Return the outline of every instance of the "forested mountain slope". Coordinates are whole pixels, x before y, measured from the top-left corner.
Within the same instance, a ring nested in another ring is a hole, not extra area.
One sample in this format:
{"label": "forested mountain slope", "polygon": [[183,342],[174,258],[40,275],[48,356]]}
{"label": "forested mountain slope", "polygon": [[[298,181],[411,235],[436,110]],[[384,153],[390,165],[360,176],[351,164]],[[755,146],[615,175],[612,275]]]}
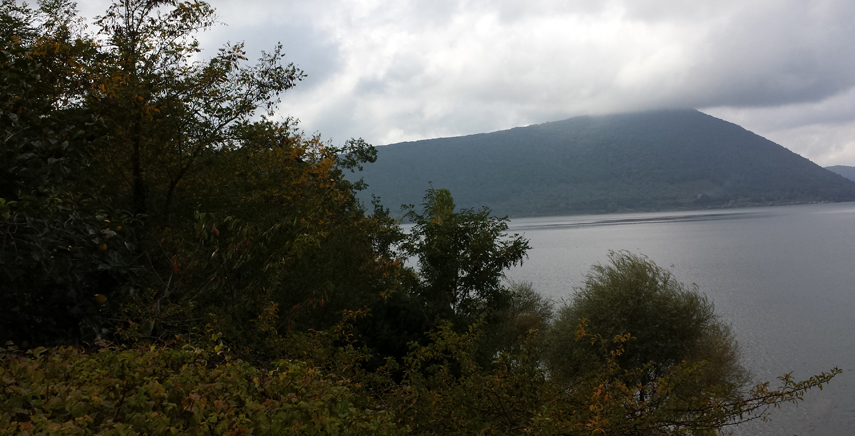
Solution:
{"label": "forested mountain slope", "polygon": [[850,180],[855,181],[855,167],[849,166],[838,165],[834,166],[825,167],[826,169],[838,174]]}
{"label": "forested mountain slope", "polygon": [[516,217],[584,213],[760,205],[855,200],[855,183],[825,169],[775,143],[733,124],[693,110],[672,110],[604,116],[587,116],[484,134],[401,143],[378,147],[378,159],[361,174],[370,187],[361,194],[366,201],[375,195],[396,214],[401,204],[419,204],[429,182],[436,188],[450,188],[458,205],[464,207],[489,206],[497,213]]}

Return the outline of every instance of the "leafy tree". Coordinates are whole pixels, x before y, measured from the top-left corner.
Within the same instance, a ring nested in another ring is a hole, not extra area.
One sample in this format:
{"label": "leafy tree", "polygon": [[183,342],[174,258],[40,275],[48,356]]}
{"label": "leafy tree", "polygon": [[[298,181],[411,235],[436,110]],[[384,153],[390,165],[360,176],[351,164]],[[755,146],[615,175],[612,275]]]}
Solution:
{"label": "leafy tree", "polygon": [[440,319],[458,321],[467,326],[488,309],[504,304],[507,294],[500,283],[505,269],[517,264],[521,264],[529,247],[528,242],[518,235],[506,238],[507,218],[492,217],[487,207],[480,210],[466,209],[456,211],[451,193],[446,189],[437,189],[430,188],[424,199],[423,210],[420,214],[412,205],[408,207],[406,217],[414,223],[408,239],[403,246],[403,251],[409,256],[417,259],[420,284],[417,292],[424,304],[424,314],[431,323]]}
{"label": "leafy tree", "polygon": [[[100,172],[92,176],[95,185],[117,180],[111,194],[138,213],[145,212],[153,237],[145,252],[158,276],[150,290],[137,297],[133,309],[136,332],[157,339],[211,323],[248,354],[272,352],[269,345],[278,341],[260,341],[259,325],[275,337],[290,328],[323,328],[338,319],[336,311],[358,308],[393,291],[399,266],[383,238],[393,221],[380,215],[367,216],[352,192],[361,185],[343,179],[343,171],[374,159],[374,148],[361,140],[350,140],[340,149],[299,131],[293,118],[278,122],[271,120],[280,95],[304,76],[293,64],[284,65],[281,45],[264,54],[256,66],[246,66],[243,45],[226,46],[207,62],[192,61],[200,50],[195,34],[214,25],[215,11],[205,2],[123,0],[114,4],[97,22],[107,43],[93,72],[93,86],[86,103],[104,118],[111,139],[95,151]],[[256,322],[264,315],[278,320],[271,324]]]}
{"label": "leafy tree", "polygon": [[90,51],[91,42],[77,32],[72,19],[73,6],[63,1],[44,2],[37,11],[4,0],[0,14],[5,35],[0,53],[0,131],[3,139],[0,157],[0,304],[6,312],[0,321],[0,340],[14,340],[23,345],[69,342],[100,336],[121,302],[141,281],[135,263],[137,257],[134,218],[117,208],[97,190],[88,189],[80,175],[90,163],[92,149],[103,136],[103,122],[72,97],[71,90],[80,78],[77,66],[81,57]]}
{"label": "leafy tree", "polygon": [[638,384],[638,395],[641,402],[654,393],[662,379],[670,375],[673,369],[688,362],[701,365],[702,369],[693,375],[700,379],[686,395],[699,395],[711,393],[725,397],[732,395],[746,383],[746,371],[740,366],[738,347],[730,328],[715,315],[713,305],[694,287],[689,287],[677,281],[669,271],[659,267],[645,257],[625,252],[611,252],[607,265],[595,265],[587,277],[584,287],[577,292],[570,303],[561,309],[552,333],[552,358],[550,367],[557,377],[567,380],[574,380],[589,374],[590,368],[602,365],[602,355],[595,346],[576,340],[577,325],[584,323],[586,333],[608,339],[631,334],[632,339],[625,343],[623,352],[615,358],[620,367],[627,369],[628,384]]}
{"label": "leafy tree", "polygon": [[[417,262],[416,269],[403,268],[397,276],[397,292],[368,306],[371,314],[356,323],[359,338],[377,354],[370,366],[376,368],[383,365],[385,357],[404,358],[413,342],[426,345],[432,332],[443,322],[451,322],[460,332],[483,318],[491,341],[482,341],[478,352],[479,364],[489,365],[498,350],[513,346],[518,336],[527,332],[522,326],[533,327],[547,321],[539,316],[549,311],[547,304],[530,290],[508,289],[503,282],[504,270],[522,261],[528,246],[527,241],[517,235],[506,236],[507,219],[491,216],[488,207],[478,211],[468,209],[456,211],[450,191],[430,189],[426,193],[421,214],[411,205],[407,216],[414,223],[408,235],[388,231],[383,238],[386,247],[399,248],[402,253]],[[379,216],[389,216],[385,209]]]}
{"label": "leafy tree", "polygon": [[93,67],[91,87],[86,102],[103,117],[110,129],[111,141],[98,152],[100,183],[116,184],[117,193],[131,199],[134,212],[151,214],[162,225],[170,222],[176,191],[188,175],[213,154],[240,147],[244,126],[260,112],[270,116],[278,103],[278,95],[303,78],[303,73],[292,64],[283,65],[281,45],[277,45],[271,53],[263,53],[257,65],[249,67],[242,64],[246,57],[243,44],[227,45],[207,62],[192,61],[201,50],[194,34],[215,25],[215,11],[208,3],[201,1],[180,2],[173,0],[119,0],[97,22],[106,43]]}
{"label": "leafy tree", "polygon": [[[163,231],[157,256],[169,266],[160,269],[158,282],[149,296],[139,298],[135,311],[143,336],[167,337],[207,323],[224,334],[237,351],[245,352],[244,357],[260,358],[281,352],[276,346],[290,329],[322,329],[339,321],[339,311],[360,309],[393,293],[398,287],[401,264],[389,245],[399,231],[392,220],[380,210],[367,216],[337,167],[337,155],[332,148],[312,137],[292,136],[288,146],[267,147],[261,139],[249,142],[243,147],[222,153],[217,160],[189,180],[203,212],[197,212],[193,231],[176,230]],[[234,179],[216,178],[228,169],[241,175]],[[282,126],[257,126],[273,136]]]}
{"label": "leafy tree", "polygon": [[102,132],[102,124],[92,112],[81,106],[67,92],[78,79],[79,71],[75,68],[94,43],[84,35],[80,34],[69,16],[74,9],[63,1],[44,2],[37,11],[5,0],[0,5],[0,21],[2,25],[2,45],[0,49],[0,80],[3,116],[1,121],[4,130],[0,196],[10,201],[23,194],[41,193],[62,188],[71,191],[80,178],[72,169],[79,170],[86,166],[92,148]]}
{"label": "leafy tree", "polygon": [[[104,47],[80,32],[72,3],[59,0],[46,2],[36,11],[3,2],[4,42],[3,59],[3,172],[0,178],[4,234],[3,268],[9,289],[1,298],[26,318],[7,318],[23,332],[32,331],[40,338],[12,335],[17,340],[79,337],[78,324],[86,324],[90,336],[103,334],[106,320],[124,323],[123,337],[165,338],[177,333],[195,331],[211,321],[248,350],[258,344],[257,318],[272,313],[281,319],[268,329],[330,325],[342,309],[358,308],[393,291],[400,266],[390,248],[398,230],[384,213],[367,216],[352,191],[360,185],[344,179],[343,172],[374,160],[374,148],[360,139],[337,148],[300,132],[291,119],[278,123],[255,113],[271,114],[279,94],[303,76],[293,65],[282,66],[280,49],[265,55],[257,67],[244,67],[242,46],[227,47],[206,64],[191,61],[199,49],[193,33],[213,25],[213,9],[204,2],[126,1],[115,3],[99,21]],[[148,226],[138,227],[141,216],[120,210],[122,206],[146,213]]]}
{"label": "leafy tree", "polygon": [[497,308],[485,318],[484,333],[480,350],[482,362],[491,362],[500,353],[516,354],[522,350],[524,340],[529,339],[532,331],[546,332],[549,328],[554,314],[554,302],[536,292],[530,282],[511,282],[507,288],[506,304]]}

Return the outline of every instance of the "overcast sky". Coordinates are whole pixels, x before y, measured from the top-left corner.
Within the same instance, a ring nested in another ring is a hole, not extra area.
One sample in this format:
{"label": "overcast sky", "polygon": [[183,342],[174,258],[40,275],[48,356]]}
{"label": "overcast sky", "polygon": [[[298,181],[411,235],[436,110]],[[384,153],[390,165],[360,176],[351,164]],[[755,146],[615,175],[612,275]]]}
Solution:
{"label": "overcast sky", "polygon": [[[579,115],[690,107],[735,123],[772,140],[821,165],[855,165],[855,3],[851,0],[621,0],[609,1],[393,0],[212,0],[224,25],[199,37],[209,57],[225,42],[245,41],[252,56],[281,42],[289,59],[309,75],[298,87],[284,94],[280,112],[300,119],[303,130],[318,132],[338,145],[349,137],[361,137],[377,145],[409,140],[479,133],[564,119]],[[80,0],[81,14],[90,17],[104,12],[110,1]]]}

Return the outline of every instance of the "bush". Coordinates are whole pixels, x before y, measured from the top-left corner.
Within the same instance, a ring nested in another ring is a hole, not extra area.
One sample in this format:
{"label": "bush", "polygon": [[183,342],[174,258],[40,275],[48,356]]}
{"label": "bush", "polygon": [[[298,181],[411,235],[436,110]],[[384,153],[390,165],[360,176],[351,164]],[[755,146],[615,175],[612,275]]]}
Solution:
{"label": "bush", "polygon": [[189,347],[181,349],[151,348],[124,349],[107,347],[88,353],[76,348],[62,347],[48,350],[40,348],[24,354],[0,348],[0,435],[39,434],[100,434],[105,435],[148,434],[217,435],[253,434],[258,435],[316,434],[388,434],[393,427],[390,416],[384,412],[360,409],[354,406],[354,395],[348,380],[326,374],[304,362],[284,360],[275,363],[269,371],[226,357],[222,354]]}
{"label": "bush", "polygon": [[[532,332],[542,333],[547,331],[553,316],[553,301],[536,292],[530,282],[512,282],[508,284],[506,303],[491,311],[485,316],[484,335],[479,347],[479,362],[487,366],[501,353],[515,354],[520,352],[524,341],[530,338]],[[537,334],[538,339],[543,334]]]}
{"label": "bush", "polygon": [[603,356],[594,346],[576,339],[577,326],[584,322],[586,333],[609,340],[614,337],[632,335],[617,361],[622,368],[633,370],[635,380],[627,380],[641,385],[641,397],[676,366],[689,362],[703,364],[701,379],[702,391],[712,387],[732,393],[747,382],[746,371],[740,366],[738,346],[730,329],[714,312],[713,304],[693,286],[688,286],[676,280],[668,270],[659,267],[645,257],[625,252],[610,252],[608,265],[595,265],[588,275],[584,287],[578,291],[569,304],[561,309],[551,335],[551,369],[560,379],[573,380],[600,365]]}

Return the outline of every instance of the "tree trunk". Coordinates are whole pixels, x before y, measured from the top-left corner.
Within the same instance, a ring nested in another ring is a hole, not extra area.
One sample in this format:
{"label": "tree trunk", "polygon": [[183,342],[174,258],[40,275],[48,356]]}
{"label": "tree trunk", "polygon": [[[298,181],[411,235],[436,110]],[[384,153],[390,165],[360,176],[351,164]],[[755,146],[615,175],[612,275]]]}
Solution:
{"label": "tree trunk", "polygon": [[141,163],[141,147],[140,128],[139,121],[134,121],[132,128],[132,133],[133,151],[132,160],[133,200],[133,210],[135,214],[147,214],[147,209],[146,205],[147,201],[147,193]]}

